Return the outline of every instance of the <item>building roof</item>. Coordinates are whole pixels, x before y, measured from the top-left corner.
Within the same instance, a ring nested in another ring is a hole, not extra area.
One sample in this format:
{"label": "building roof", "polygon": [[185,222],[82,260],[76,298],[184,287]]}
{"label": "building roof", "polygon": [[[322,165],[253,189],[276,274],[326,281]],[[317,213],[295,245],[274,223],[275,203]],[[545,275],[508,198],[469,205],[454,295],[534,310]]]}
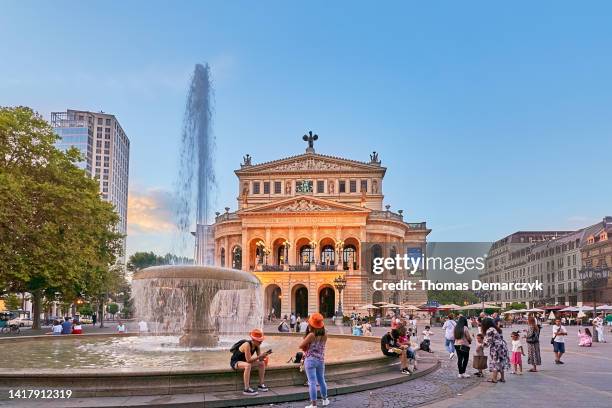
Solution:
{"label": "building roof", "polygon": [[386,167],[381,166],[379,162],[365,162],[328,155],[311,152],[261,163],[253,165],[249,164],[242,164],[240,169],[235,170],[236,175],[240,175],[257,173],[280,172],[300,173],[305,172],[323,172],[332,173],[352,171],[361,172],[378,172],[384,174],[386,171]]}

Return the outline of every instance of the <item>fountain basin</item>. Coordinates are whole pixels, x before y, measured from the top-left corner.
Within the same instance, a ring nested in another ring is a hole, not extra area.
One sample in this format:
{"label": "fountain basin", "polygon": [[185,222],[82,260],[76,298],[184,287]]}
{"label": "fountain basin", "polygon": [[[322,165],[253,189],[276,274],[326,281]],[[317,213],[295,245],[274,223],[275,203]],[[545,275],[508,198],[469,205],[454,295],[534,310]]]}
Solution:
{"label": "fountain basin", "polygon": [[166,265],[146,268],[136,273],[132,282],[133,296],[137,317],[153,324],[152,329],[158,333],[172,333],[181,334],[180,345],[187,347],[213,347],[217,345],[219,332],[246,333],[252,328],[262,326],[262,305],[260,283],[257,277],[248,272],[234,269],[196,265]]}
{"label": "fountain basin", "polygon": [[[242,390],[242,373],[233,371],[229,366],[230,353],[223,344],[219,350],[204,350],[200,353],[220,353],[213,364],[200,367],[193,364],[185,366],[180,360],[175,366],[153,367],[140,367],[128,364],[121,366],[101,362],[88,368],[77,368],[60,360],[54,364],[45,363],[38,357],[46,353],[52,355],[57,348],[65,350],[67,356],[83,353],[87,354],[87,349],[82,348],[83,344],[100,344],[139,336],[135,334],[119,335],[96,335],[65,336],[54,338],[47,336],[35,336],[27,338],[9,338],[0,340],[0,344],[6,349],[28,349],[30,354],[35,351],[31,362],[6,360],[0,362],[0,395],[7,396],[7,389],[71,389],[74,397],[152,395],[238,391]],[[326,368],[326,377],[329,382],[387,371],[391,360],[380,354],[379,339],[375,338],[340,335],[329,335]],[[266,383],[271,387],[303,385],[306,378],[304,373],[299,372],[297,365],[285,363],[295,352],[302,336],[298,334],[280,334],[267,334],[263,349],[270,347],[278,349],[271,355],[271,362],[266,371]],[[90,360],[94,362],[107,351],[102,346],[100,355],[90,354]],[[197,350],[185,351],[197,362]],[[257,372],[252,372],[252,382],[257,383]],[[87,365],[82,358],[80,364]]]}

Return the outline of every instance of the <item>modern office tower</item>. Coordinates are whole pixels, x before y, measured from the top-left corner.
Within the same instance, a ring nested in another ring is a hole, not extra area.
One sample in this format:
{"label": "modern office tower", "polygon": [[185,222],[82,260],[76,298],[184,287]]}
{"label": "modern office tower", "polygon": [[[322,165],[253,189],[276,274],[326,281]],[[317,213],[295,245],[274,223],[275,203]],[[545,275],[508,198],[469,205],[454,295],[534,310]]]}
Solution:
{"label": "modern office tower", "polygon": [[[114,115],[101,112],[93,112],[68,109],[64,112],[52,112],[51,117],[51,123],[60,138],[56,144],[59,149],[65,150],[74,146],[82,152],[83,160],[77,165],[86,171],[90,176],[99,180],[101,196],[105,200],[113,204],[120,218],[117,228],[120,233],[126,234],[127,228],[127,213],[130,142],[119,122]],[[124,239],[122,256],[119,262],[125,262],[125,241]]]}

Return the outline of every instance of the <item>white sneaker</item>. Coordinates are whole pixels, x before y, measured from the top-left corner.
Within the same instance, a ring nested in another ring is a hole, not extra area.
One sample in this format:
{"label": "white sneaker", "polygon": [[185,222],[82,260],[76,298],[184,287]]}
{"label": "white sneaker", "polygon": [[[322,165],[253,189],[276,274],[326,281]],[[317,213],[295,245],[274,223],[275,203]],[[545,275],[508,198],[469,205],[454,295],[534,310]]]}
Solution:
{"label": "white sneaker", "polygon": [[330,400],[327,398],[326,398],[322,400],[322,406],[328,406],[330,404]]}
{"label": "white sneaker", "polygon": [[455,357],[455,353],[450,353],[449,358],[449,360],[451,360]]}
{"label": "white sneaker", "polygon": [[305,407],[306,408],[316,408],[317,406],[311,404]]}
{"label": "white sneaker", "polygon": [[463,378],[463,375],[462,374],[458,374],[457,377],[458,378]]}
{"label": "white sneaker", "polygon": [[466,373],[464,375],[463,373],[463,378],[470,378],[470,375]]}

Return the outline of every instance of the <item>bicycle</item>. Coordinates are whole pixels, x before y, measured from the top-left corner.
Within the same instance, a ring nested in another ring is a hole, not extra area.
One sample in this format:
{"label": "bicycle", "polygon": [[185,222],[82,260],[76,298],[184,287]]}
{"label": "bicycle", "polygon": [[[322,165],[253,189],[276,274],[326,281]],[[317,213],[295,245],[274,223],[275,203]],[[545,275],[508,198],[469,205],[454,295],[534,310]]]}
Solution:
{"label": "bicycle", "polygon": [[1,330],[2,334],[18,334],[20,333],[20,329],[18,325],[14,324],[10,324],[12,325],[3,326]]}

